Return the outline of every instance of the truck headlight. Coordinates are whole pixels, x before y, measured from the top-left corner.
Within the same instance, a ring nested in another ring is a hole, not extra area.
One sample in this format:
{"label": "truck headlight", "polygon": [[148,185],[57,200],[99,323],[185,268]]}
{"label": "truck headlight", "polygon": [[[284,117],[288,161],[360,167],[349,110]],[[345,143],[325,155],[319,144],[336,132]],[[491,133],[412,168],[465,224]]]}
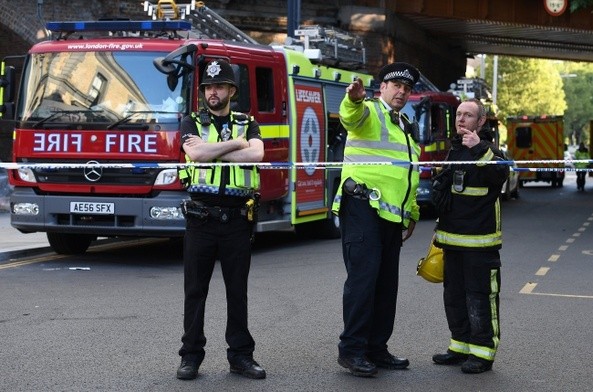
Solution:
{"label": "truck headlight", "polygon": [[181,211],[180,207],[162,207],[156,206],[150,208],[150,217],[154,219],[166,220],[171,219],[182,219],[184,218]]}
{"label": "truck headlight", "polygon": [[18,171],[19,178],[24,181],[29,182],[37,182],[34,174],[32,169],[28,168],[19,168]]}
{"label": "truck headlight", "polygon": [[169,185],[174,183],[178,180],[177,169],[167,169],[160,172],[155,180],[155,185]]}
{"label": "truck headlight", "polygon": [[39,208],[38,204],[34,203],[16,203],[12,206],[12,210],[13,214],[18,215],[24,215],[35,216],[39,214]]}

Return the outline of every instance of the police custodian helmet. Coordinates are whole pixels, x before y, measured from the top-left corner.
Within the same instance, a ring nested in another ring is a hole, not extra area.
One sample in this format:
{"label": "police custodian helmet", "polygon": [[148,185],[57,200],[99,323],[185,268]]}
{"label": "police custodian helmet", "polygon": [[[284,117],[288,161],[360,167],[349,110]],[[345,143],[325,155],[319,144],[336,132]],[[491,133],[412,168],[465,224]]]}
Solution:
{"label": "police custodian helmet", "polygon": [[413,88],[416,83],[419,79],[420,73],[415,67],[407,63],[403,62],[396,62],[385,66],[381,69],[378,75],[379,82],[398,81],[403,83]]}
{"label": "police custodian helmet", "polygon": [[205,85],[216,84],[229,84],[238,89],[236,82],[233,70],[231,66],[227,61],[221,59],[217,59],[209,62],[205,70],[204,70],[199,88],[203,93]]}

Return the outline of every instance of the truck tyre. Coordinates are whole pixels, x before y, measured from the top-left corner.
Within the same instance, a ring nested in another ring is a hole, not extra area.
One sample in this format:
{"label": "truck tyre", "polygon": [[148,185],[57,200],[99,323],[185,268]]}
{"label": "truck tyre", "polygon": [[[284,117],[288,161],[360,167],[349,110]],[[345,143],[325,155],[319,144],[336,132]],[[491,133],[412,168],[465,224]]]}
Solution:
{"label": "truck tyre", "polygon": [[57,254],[70,255],[82,254],[86,252],[91,243],[95,239],[94,235],[65,233],[47,232],[48,241],[51,247]]}

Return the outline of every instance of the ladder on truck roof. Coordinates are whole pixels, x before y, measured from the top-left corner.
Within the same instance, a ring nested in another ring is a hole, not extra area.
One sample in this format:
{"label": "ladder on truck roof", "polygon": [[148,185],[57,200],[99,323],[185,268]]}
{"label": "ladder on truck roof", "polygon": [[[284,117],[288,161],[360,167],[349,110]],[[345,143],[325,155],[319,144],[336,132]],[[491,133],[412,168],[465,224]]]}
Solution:
{"label": "ladder on truck roof", "polygon": [[299,37],[299,41],[291,41],[292,45],[297,44],[302,45],[305,53],[309,58],[323,62],[333,62],[343,67],[356,68],[366,64],[366,55],[364,46],[362,40],[358,37],[349,33],[333,27],[324,27],[317,25],[311,25],[309,26],[300,26],[295,32],[295,36]]}
{"label": "ladder on truck roof", "polygon": [[[337,66],[348,69],[359,69],[366,64],[365,48],[361,39],[349,33],[333,27],[324,27],[317,25],[301,26],[295,32],[296,38],[287,38],[286,47],[301,51],[313,62]],[[144,1],[144,10],[154,19],[188,19],[192,24],[192,32],[203,38],[215,38],[259,45],[259,43],[215,12],[209,8],[201,1],[192,0],[187,4],[178,4],[173,0],[159,0],[155,5],[148,1]]]}
{"label": "ladder on truck roof", "polygon": [[192,32],[198,34],[203,38],[208,38],[229,40],[259,45],[259,43],[230,23],[221,16],[209,8],[201,1],[197,2],[193,0],[188,4],[179,5],[173,0],[158,0],[157,4],[155,5],[148,1],[144,1],[144,9],[154,20],[159,19],[188,19],[192,24]]}

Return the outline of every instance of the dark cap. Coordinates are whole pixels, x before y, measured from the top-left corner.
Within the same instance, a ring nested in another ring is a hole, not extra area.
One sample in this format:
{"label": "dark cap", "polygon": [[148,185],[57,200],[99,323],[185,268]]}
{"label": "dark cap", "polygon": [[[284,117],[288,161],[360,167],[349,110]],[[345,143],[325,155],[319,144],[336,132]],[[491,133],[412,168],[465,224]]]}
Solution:
{"label": "dark cap", "polygon": [[202,77],[200,85],[200,90],[204,90],[204,85],[217,84],[229,84],[237,88],[236,84],[233,70],[231,66],[226,60],[217,59],[209,62],[204,71]]}
{"label": "dark cap", "polygon": [[378,75],[379,82],[399,81],[411,87],[413,87],[419,79],[420,73],[415,67],[407,63],[401,62],[397,62],[385,66],[381,69]]}

